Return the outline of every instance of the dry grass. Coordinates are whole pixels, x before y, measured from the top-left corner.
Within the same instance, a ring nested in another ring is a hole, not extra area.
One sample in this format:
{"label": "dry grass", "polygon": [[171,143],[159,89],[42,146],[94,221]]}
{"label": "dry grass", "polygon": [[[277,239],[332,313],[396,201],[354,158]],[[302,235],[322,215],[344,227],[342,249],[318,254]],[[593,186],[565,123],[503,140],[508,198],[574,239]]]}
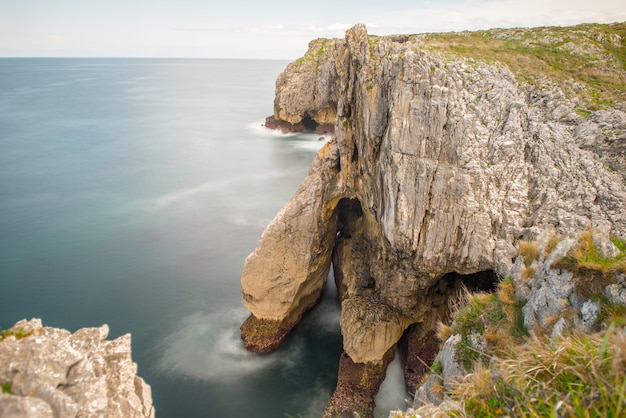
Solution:
{"label": "dry grass", "polygon": [[[457,305],[453,315],[454,320],[450,326],[440,325],[438,336],[443,342],[451,335],[458,334],[462,337],[456,348],[456,353],[459,360],[468,371],[477,360],[486,360],[506,347],[518,343],[528,333],[524,327],[521,312],[521,305],[515,298],[515,288],[512,279],[504,278],[499,284],[495,293],[481,293],[471,294],[466,291],[461,299],[464,303]],[[486,349],[478,349],[472,339],[473,335],[481,335],[486,343]]]}
{"label": "dry grass", "polygon": [[472,373],[456,385],[452,394],[453,399],[465,400],[464,415],[477,417],[515,416],[520,417],[554,416],[573,417],[620,417],[626,415],[626,335],[620,324],[614,323],[604,334],[576,334],[561,338],[553,343],[543,338],[532,338],[526,344],[514,346],[508,351],[492,359],[488,366],[477,362]]}
{"label": "dry grass", "polygon": [[533,262],[539,260],[539,253],[540,255],[538,244],[535,242],[523,241],[519,241],[519,256],[523,257],[524,263],[527,268],[531,266]]}
{"label": "dry grass", "polygon": [[555,234],[550,234],[550,235],[546,244],[544,248],[544,258],[546,258],[553,252],[556,247],[563,239],[563,238]]}
{"label": "dry grass", "polygon": [[525,266],[522,271],[521,273],[521,277],[523,281],[527,282],[531,280],[535,277],[536,272],[533,268]]}

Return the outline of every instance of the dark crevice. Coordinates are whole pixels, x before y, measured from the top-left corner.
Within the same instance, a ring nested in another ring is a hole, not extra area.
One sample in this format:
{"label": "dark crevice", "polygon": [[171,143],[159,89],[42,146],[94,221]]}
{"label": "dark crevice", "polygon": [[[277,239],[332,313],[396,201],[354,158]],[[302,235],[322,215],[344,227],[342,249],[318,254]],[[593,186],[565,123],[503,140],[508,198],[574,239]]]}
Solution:
{"label": "dark crevice", "polygon": [[465,275],[454,272],[446,274],[439,280],[439,283],[443,282],[453,284],[460,281],[469,291],[491,292],[495,291],[500,280],[497,274],[492,270],[488,270]]}
{"label": "dark crevice", "polygon": [[359,156],[358,149],[355,147],[352,154],[351,161],[353,163],[355,163],[358,159],[358,154]]}
{"label": "dark crevice", "polygon": [[363,213],[359,199],[349,198],[341,199],[336,208],[338,214],[337,235],[338,238],[351,238],[355,230],[355,221],[362,217]]}
{"label": "dark crevice", "polygon": [[[345,255],[349,248],[355,245],[359,246],[359,240],[353,241],[353,237],[356,238],[361,234],[361,219],[363,215],[363,211],[360,201],[355,198],[343,198],[338,203],[335,209],[335,214],[337,217],[337,227],[333,253],[333,268],[339,301],[343,299],[345,288],[343,267],[346,261]],[[372,287],[374,286],[373,280],[369,280],[369,275],[367,275],[368,281],[362,285]],[[365,272],[355,272],[357,277],[363,276]],[[360,262],[359,266],[364,266]]]}
{"label": "dark crevice", "polygon": [[301,122],[304,127],[306,131],[310,131],[314,132],[318,126],[319,124],[310,117],[309,115],[305,115],[302,120]]}

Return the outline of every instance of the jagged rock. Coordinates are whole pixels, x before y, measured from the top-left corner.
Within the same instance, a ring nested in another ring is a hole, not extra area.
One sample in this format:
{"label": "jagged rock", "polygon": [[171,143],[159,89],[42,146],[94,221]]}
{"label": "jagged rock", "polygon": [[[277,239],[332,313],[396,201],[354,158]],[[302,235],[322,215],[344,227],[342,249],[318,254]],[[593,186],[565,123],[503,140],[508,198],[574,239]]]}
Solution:
{"label": "jagged rock", "polygon": [[16,396],[8,394],[0,393],[0,416],[8,418],[54,418],[55,416],[50,405],[39,398],[27,396]]}
{"label": "jagged rock", "polygon": [[327,58],[335,49],[336,45],[340,41],[331,39],[318,39],[310,42],[308,51],[303,58],[288,65],[287,69],[278,76],[276,83],[276,95],[274,103],[274,116],[276,120],[288,122],[293,125],[299,124],[307,117],[321,125],[334,125],[337,119],[337,104],[339,97],[339,93],[334,82],[337,78],[335,63]]}
{"label": "jagged rock", "polygon": [[423,384],[419,386],[415,392],[414,399],[414,406],[419,407],[430,404],[439,405],[444,399],[444,394],[449,392],[452,388],[453,384],[464,375],[464,370],[459,361],[456,352],[457,345],[461,342],[461,335],[451,335],[444,343],[434,361],[439,364],[441,370],[436,370],[431,373]]}
{"label": "jagged rock", "polygon": [[[450,273],[468,274],[491,271],[505,276],[512,267],[519,239],[532,239],[548,228],[567,236],[593,225],[613,234],[626,235],[626,192],[623,179],[594,153],[578,145],[586,142],[586,129],[575,129],[584,119],[575,113],[576,100],[570,101],[559,87],[549,82],[528,85],[519,83],[508,69],[500,65],[441,56],[420,49],[420,37],[369,37],[363,24],[347,30],[345,40],[314,41],[303,59],[287,67],[277,83],[274,117],[295,124],[307,117],[326,123],[336,118],[335,136],[314,160],[309,177],[266,229],[255,252],[248,257],[241,277],[244,301],[251,314],[242,335],[248,347],[275,347],[321,294],[331,259],[342,304],[341,324],[345,351],[354,363],[377,363],[412,324],[431,326],[444,311],[445,302],[435,298],[441,278]],[[548,313],[537,311],[540,304],[565,302],[568,289],[557,289],[536,299],[536,317],[528,321],[543,321]],[[620,117],[602,116],[603,120],[620,125]]]}
{"label": "jagged rock", "polygon": [[612,170],[620,174],[626,181],[626,113],[616,109],[608,109],[594,112],[585,120],[575,126],[574,135],[578,145],[583,149],[591,151]]}
{"label": "jagged rock", "polygon": [[418,387],[415,393],[413,402],[415,407],[418,407],[429,404],[438,405],[443,401],[443,381],[440,375],[436,374],[430,374],[424,383]]}
{"label": "jagged rock", "polygon": [[[541,256],[534,269],[534,275],[528,280],[516,280],[516,296],[518,300],[526,301],[522,311],[524,318],[524,324],[527,329],[544,328],[550,320],[561,315],[567,309],[572,307],[572,296],[575,295],[574,288],[573,275],[571,271],[562,269],[556,269],[552,267],[555,262],[565,257],[577,241],[572,238],[566,238],[559,243],[547,257],[543,257],[543,247],[540,243],[538,250]],[[524,277],[519,267],[523,265],[523,260],[520,256],[511,272],[513,278]]]}
{"label": "jagged rock", "polygon": [[616,283],[610,284],[605,288],[605,292],[604,294],[607,298],[609,302],[615,305],[626,305],[626,275],[622,274],[618,274],[616,278]]}
{"label": "jagged rock", "polygon": [[105,324],[98,328],[83,328],[72,334],[66,330],[42,326],[41,319],[22,320],[9,329],[5,338],[0,341],[0,382],[10,387],[10,394],[3,394],[0,398],[0,417],[94,417],[98,416],[115,417],[154,417],[150,387],[137,374],[137,365],[131,361],[130,335],[126,334],[114,340],[107,340],[108,328]]}
{"label": "jagged rock", "polygon": [[581,314],[581,320],[583,327],[587,332],[591,332],[595,328],[597,323],[600,310],[600,305],[596,302],[591,300],[587,300],[582,304],[580,312]]}
{"label": "jagged rock", "polygon": [[456,347],[459,343],[461,339],[459,335],[452,336],[444,343],[440,353],[440,357],[442,369],[442,374],[444,390],[450,389],[452,384],[464,374],[464,369],[459,363],[456,353]]}
{"label": "jagged rock", "polygon": [[615,258],[620,254],[620,250],[616,247],[610,239],[609,235],[605,232],[593,229],[591,232],[593,243],[601,255],[606,258]]}
{"label": "jagged rock", "polygon": [[337,388],[333,394],[325,410],[323,418],[351,418],[358,414],[358,416],[372,416],[375,406],[374,399],[386,375],[386,367],[394,360],[395,346],[386,352],[383,358],[378,363],[356,363],[344,353],[340,358]]}

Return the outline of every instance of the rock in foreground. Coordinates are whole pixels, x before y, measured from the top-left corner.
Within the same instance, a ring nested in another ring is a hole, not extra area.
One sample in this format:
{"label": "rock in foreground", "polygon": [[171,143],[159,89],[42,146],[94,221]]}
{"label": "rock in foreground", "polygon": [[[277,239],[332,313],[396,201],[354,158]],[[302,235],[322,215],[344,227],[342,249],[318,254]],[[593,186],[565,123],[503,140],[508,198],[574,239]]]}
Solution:
{"label": "rock in foreground", "polygon": [[0,395],[0,416],[13,418],[24,417],[53,417],[57,418],[88,417],[153,418],[155,414],[150,386],[137,376],[137,365],[131,360],[131,342],[130,333],[113,340],[106,340],[109,330],[107,324],[97,328],[83,328],[72,334],[66,330],[42,326],[40,318],[28,321],[22,320],[5,332],[0,340],[0,383],[3,389]]}

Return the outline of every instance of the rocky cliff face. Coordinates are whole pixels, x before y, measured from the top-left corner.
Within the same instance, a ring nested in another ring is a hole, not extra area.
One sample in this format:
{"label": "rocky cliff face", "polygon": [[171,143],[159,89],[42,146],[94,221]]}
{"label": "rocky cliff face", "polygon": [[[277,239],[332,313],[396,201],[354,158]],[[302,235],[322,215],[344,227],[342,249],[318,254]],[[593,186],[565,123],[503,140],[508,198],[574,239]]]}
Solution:
{"label": "rocky cliff face", "polygon": [[99,328],[83,328],[73,334],[66,330],[42,326],[41,320],[33,319],[29,321],[21,321],[6,332],[0,343],[0,383],[3,389],[0,395],[0,416],[13,418],[24,417],[40,418],[45,417],[125,417],[142,417],[153,418],[155,413],[152,403],[151,388],[137,374],[137,365],[131,361],[131,346],[129,333],[114,340],[107,340],[108,328],[105,324]]}
{"label": "rocky cliff face", "polygon": [[256,250],[247,258],[241,279],[244,301],[251,314],[242,327],[242,337],[250,349],[263,352],[275,348],[319,298],[332,265],[341,300],[341,326],[346,359],[341,360],[339,386],[327,410],[328,417],[349,412],[357,408],[371,414],[373,400],[351,398],[343,388],[359,386],[359,390],[376,394],[381,374],[404,334],[410,342],[406,367],[407,381],[419,366],[416,351],[432,361],[436,321],[448,315],[448,298],[462,286],[484,290],[493,287],[498,275],[505,275],[512,269],[519,239],[530,240],[546,229],[568,236],[592,225],[613,234],[626,236],[626,191],[623,178],[616,171],[623,162],[626,114],[615,107],[601,112],[575,111],[582,105],[577,96],[570,96],[548,78],[522,84],[506,66],[446,55],[424,48],[423,36],[369,37],[363,24],[346,32],[345,40],[314,41],[304,58],[290,65],[278,79],[274,118],[297,124],[305,116],[322,123],[335,122],[335,137],[319,152],[302,186],[266,229]]}

